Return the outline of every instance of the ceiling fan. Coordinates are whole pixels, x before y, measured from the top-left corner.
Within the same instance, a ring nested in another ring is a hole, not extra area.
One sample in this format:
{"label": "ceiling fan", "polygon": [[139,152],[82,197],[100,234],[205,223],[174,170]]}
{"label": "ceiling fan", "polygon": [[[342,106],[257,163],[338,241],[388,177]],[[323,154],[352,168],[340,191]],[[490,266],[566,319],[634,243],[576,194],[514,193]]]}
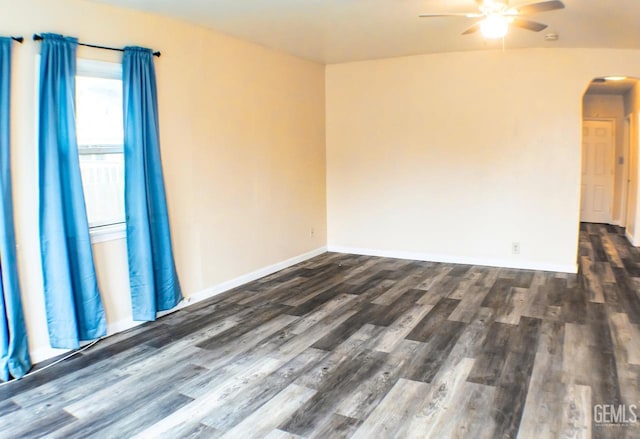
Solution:
{"label": "ceiling fan", "polygon": [[539,13],[561,9],[565,7],[562,1],[557,0],[543,1],[532,3],[511,6],[508,0],[476,0],[479,12],[459,13],[444,13],[422,14],[418,17],[428,18],[441,17],[453,17],[482,18],[477,22],[462,33],[462,35],[467,35],[480,31],[486,38],[493,39],[505,37],[510,24],[528,30],[536,32],[542,31],[547,25],[523,18]]}

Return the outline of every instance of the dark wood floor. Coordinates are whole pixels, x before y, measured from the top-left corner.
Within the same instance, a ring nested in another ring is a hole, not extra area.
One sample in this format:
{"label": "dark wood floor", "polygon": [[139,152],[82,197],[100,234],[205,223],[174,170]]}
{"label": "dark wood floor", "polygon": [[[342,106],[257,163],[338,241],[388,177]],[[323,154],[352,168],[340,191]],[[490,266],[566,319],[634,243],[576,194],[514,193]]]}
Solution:
{"label": "dark wood floor", "polygon": [[431,437],[506,438],[640,437],[637,425],[602,425],[593,417],[595,404],[640,404],[640,252],[629,245],[618,227],[583,224],[580,239],[580,274],[576,275],[411,261],[328,253],[123,334],[111,337],[72,359],[0,389],[0,437],[150,437],[173,438],[202,437],[337,438]]}

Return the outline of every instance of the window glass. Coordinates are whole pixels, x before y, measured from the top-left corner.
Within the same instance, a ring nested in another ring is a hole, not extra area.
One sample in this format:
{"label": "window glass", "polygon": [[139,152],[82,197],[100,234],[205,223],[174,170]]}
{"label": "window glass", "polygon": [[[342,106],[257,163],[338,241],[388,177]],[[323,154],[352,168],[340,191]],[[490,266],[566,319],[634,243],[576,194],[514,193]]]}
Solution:
{"label": "window glass", "polygon": [[88,220],[91,228],[124,223],[125,219],[124,206],[124,168],[123,143],[122,80],[102,77],[98,71],[94,77],[85,71],[76,77],[76,121],[80,163]]}

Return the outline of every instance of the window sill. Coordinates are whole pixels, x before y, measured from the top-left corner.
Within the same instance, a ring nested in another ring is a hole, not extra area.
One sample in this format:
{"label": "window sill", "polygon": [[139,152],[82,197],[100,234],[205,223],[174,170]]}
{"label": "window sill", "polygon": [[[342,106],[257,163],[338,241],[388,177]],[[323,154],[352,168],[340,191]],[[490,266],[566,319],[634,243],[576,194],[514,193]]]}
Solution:
{"label": "window sill", "polygon": [[126,227],[125,223],[121,223],[112,225],[97,227],[90,229],[90,236],[92,244],[110,241],[125,239],[126,237]]}

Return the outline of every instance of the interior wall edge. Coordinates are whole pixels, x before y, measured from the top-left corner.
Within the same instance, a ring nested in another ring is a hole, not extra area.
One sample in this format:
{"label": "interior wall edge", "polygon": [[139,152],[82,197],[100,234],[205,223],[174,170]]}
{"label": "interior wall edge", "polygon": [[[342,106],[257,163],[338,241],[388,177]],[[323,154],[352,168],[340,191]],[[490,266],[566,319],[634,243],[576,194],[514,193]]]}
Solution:
{"label": "interior wall edge", "polygon": [[625,236],[631,244],[632,245],[636,247],[640,246],[640,242],[636,242],[635,238],[634,237],[629,231],[627,228],[625,231]]}

